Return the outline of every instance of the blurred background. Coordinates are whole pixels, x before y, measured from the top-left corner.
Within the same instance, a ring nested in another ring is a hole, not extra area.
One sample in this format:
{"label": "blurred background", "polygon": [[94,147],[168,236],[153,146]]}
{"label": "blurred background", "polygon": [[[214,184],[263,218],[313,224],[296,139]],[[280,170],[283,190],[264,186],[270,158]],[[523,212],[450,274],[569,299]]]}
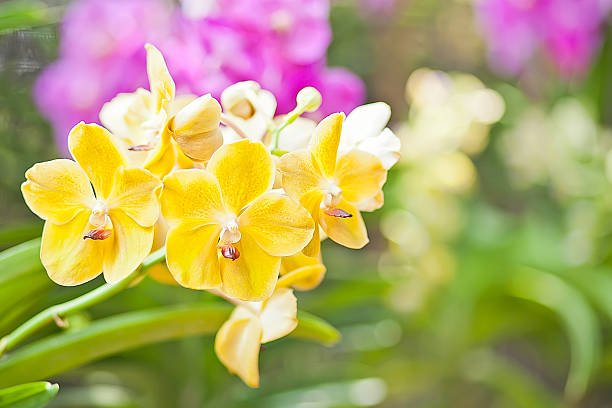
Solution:
{"label": "blurred background", "polygon": [[[391,128],[402,138],[402,161],[389,172],[383,209],[365,215],[372,243],[357,253],[326,241],[322,252],[329,273],[316,291],[298,294],[301,309],[324,317],[342,332],[343,341],[331,348],[290,338],[271,343],[261,355],[262,388],[250,389],[225,370],[214,354],[212,337],[188,338],[128,351],[59,376],[61,391],[50,407],[273,407],[326,408],[357,407],[612,407],[612,30],[609,25],[610,0],[225,0],[54,0],[42,1],[0,0],[0,245],[4,248],[39,235],[43,224],[26,208],[18,188],[31,164],[65,155],[68,130],[79,121],[95,122],[101,105],[119,92],[130,92],[146,84],[144,42],[152,42],[164,52],[179,92],[217,95],[232,82],[253,78],[277,95],[280,113],[292,110],[296,91],[311,84],[325,97],[320,115],[349,110],[362,103],[383,100],[392,106]],[[162,285],[148,278],[139,286],[70,319],[73,328],[119,312],[207,299],[208,294]],[[57,288],[42,274],[32,281],[37,290],[1,321],[2,335],[43,307],[71,298],[101,284],[100,279],[78,288]]]}

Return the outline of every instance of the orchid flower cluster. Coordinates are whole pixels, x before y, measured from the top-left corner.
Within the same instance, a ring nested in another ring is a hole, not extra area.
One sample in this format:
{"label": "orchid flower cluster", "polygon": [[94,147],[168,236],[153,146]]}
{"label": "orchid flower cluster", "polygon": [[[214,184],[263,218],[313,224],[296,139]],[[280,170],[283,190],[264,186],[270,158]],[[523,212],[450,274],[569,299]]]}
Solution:
{"label": "orchid flower cluster", "polygon": [[389,106],[381,102],[359,107],[349,114],[335,113],[317,123],[301,116],[320,107],[322,97],[315,88],[305,88],[297,94],[297,106],[287,115],[275,116],[276,98],[253,81],[237,83],[224,90],[219,101],[209,95],[177,99],[174,82],[158,49],[147,43],[147,71],[151,89],[118,95],[104,106],[99,117],[104,126],[79,122],[68,135],[69,149],[74,160],[60,159],[37,164],[28,170],[22,190],[27,205],[45,221],[40,256],[51,280],[65,286],[82,284],[103,273],[106,282],[115,283],[127,278],[153,250],[165,246],[167,267],[156,273],[158,279],[193,289],[210,291],[237,305],[233,313],[217,333],[215,347],[219,359],[251,387],[259,385],[258,357],[261,344],[286,336],[297,326],[297,301],[293,291],[314,289],[322,280],[326,270],[320,254],[320,241],[326,237],[348,248],[359,249],[369,242],[361,211],[372,211],[384,205],[382,190],[389,168],[399,160],[400,141],[386,126],[390,116]]}

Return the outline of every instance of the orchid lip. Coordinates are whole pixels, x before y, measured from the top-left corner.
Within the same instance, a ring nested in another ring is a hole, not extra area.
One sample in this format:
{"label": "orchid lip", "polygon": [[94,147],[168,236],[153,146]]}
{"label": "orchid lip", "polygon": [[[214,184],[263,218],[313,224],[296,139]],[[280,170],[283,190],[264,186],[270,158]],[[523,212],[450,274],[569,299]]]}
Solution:
{"label": "orchid lip", "polygon": [[324,189],[324,196],[323,200],[321,204],[321,208],[323,209],[335,207],[340,203],[342,196],[343,190],[336,184],[330,182]]}
{"label": "orchid lip", "polygon": [[128,147],[128,150],[131,151],[149,151],[153,149],[153,148],[154,147],[149,144],[143,144],[139,145],[136,145]]}
{"label": "orchid lip", "polygon": [[222,223],[222,228],[219,236],[219,240],[224,243],[229,244],[233,244],[239,242],[241,238],[241,234],[236,217],[232,217],[229,219]]}
{"label": "orchid lip", "polygon": [[229,244],[221,243],[216,247],[220,250],[221,254],[224,258],[229,259],[233,261],[237,260],[240,256],[240,253],[238,249],[234,246]]}
{"label": "orchid lip", "polygon": [[112,230],[108,229],[100,228],[96,228],[98,229],[93,229],[89,231],[83,236],[83,240],[89,239],[94,240],[104,240],[108,238],[109,238],[112,233]]}
{"label": "orchid lip", "polygon": [[324,212],[325,214],[333,217],[342,218],[351,218],[353,215],[344,210],[343,210],[339,208],[327,208]]}
{"label": "orchid lip", "polygon": [[110,220],[108,215],[109,213],[109,208],[103,200],[97,200],[91,211],[91,214],[89,218],[89,223],[95,227],[102,228],[109,224]]}

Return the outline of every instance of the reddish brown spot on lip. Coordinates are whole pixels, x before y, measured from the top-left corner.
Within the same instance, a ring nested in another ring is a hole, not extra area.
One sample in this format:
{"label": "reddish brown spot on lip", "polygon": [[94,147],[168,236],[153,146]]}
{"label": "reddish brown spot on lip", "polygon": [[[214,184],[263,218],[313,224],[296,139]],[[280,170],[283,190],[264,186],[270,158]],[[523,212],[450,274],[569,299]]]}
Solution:
{"label": "reddish brown spot on lip", "polygon": [[341,218],[349,218],[353,215],[341,209],[337,208],[329,208],[325,210],[325,214],[329,215],[330,216]]}
{"label": "reddish brown spot on lip", "polygon": [[221,250],[221,254],[224,258],[229,259],[233,261],[239,258],[240,257],[240,253],[237,248],[231,245],[227,244],[220,244],[216,247]]}
{"label": "reddish brown spot on lip", "polygon": [[104,240],[108,238],[112,234],[112,230],[100,228],[98,229],[93,229],[87,232],[87,234],[83,236],[83,239],[102,240]]}
{"label": "reddish brown spot on lip", "polygon": [[151,146],[147,144],[144,144],[140,145],[136,145],[128,147],[128,150],[133,151],[148,151],[153,149],[153,146]]}

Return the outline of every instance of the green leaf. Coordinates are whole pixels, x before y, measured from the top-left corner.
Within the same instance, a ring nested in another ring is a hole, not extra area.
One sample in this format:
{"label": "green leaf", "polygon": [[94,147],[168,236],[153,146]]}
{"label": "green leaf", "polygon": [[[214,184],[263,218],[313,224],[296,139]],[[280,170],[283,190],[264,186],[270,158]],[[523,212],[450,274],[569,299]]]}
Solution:
{"label": "green leaf", "polygon": [[42,223],[36,222],[37,223],[19,224],[10,225],[0,228],[0,246],[5,247],[17,244],[25,241],[34,239],[42,234]]}
{"label": "green leaf", "polygon": [[0,285],[10,280],[20,276],[26,274],[42,269],[42,265],[39,256],[41,239],[37,238],[26,242],[8,249],[0,253]]}
{"label": "green leaf", "polygon": [[293,336],[322,343],[328,346],[331,346],[335,344],[340,340],[341,336],[337,329],[322,319],[309,313],[300,311],[298,314],[298,320],[299,324],[291,334]]}
{"label": "green leaf", "polygon": [[33,383],[23,384],[0,390],[0,408],[43,408],[49,401],[55,397],[59,389],[59,385],[46,382],[35,382]]}
{"label": "green leaf", "polygon": [[577,401],[583,396],[587,389],[592,374],[598,361],[601,345],[599,324],[594,311],[584,297],[579,292],[557,276],[543,271],[527,268],[519,269],[510,286],[510,292],[515,296],[543,305],[557,314],[565,327],[569,339],[571,350],[571,362],[565,389],[566,397],[572,401]]}
{"label": "green leaf", "polygon": [[[126,313],[96,321],[82,330],[63,333],[46,338],[26,346],[0,360],[0,386],[4,387],[29,381],[44,379],[110,355],[148,344],[194,335],[213,334],[229,316],[233,309],[228,305],[208,304],[166,307],[142,311]],[[320,319],[308,314],[300,314],[301,321],[292,335],[329,344],[338,339],[337,331]]]}
{"label": "green leaf", "polygon": [[609,271],[601,270],[579,270],[568,276],[575,285],[580,288],[595,305],[612,320],[612,276],[610,276]]}
{"label": "green leaf", "polygon": [[484,349],[469,353],[464,357],[465,365],[464,373],[468,380],[488,385],[502,394],[507,402],[506,405],[498,404],[502,406],[532,408],[540,407],[544,408],[563,407],[562,403],[557,396],[547,389],[545,385],[535,379],[528,369],[523,368],[489,350]]}
{"label": "green leaf", "polygon": [[40,246],[40,239],[35,239],[8,249],[0,253],[0,300],[0,335],[10,330],[19,319],[39,303],[54,285],[45,272],[39,258]]}

